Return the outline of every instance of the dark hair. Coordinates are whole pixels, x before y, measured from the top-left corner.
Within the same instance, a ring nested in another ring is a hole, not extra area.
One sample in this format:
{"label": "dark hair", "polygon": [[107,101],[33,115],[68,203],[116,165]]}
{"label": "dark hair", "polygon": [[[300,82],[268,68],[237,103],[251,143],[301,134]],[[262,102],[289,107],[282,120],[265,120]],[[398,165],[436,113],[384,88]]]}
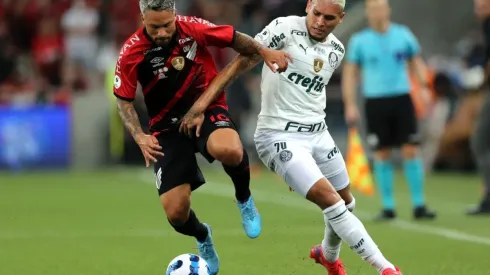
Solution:
{"label": "dark hair", "polygon": [[456,95],[455,89],[453,83],[448,75],[444,73],[438,72],[440,73],[436,73],[434,78],[433,85],[434,91],[438,96],[445,97],[450,97]]}

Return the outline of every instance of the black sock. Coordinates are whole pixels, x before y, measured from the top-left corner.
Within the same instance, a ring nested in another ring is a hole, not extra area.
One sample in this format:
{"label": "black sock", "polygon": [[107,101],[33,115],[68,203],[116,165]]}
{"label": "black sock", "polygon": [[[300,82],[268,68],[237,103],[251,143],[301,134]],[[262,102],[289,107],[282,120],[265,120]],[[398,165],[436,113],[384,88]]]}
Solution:
{"label": "black sock", "polygon": [[174,225],[169,219],[169,222],[176,231],[184,235],[195,237],[199,242],[204,242],[206,239],[208,235],[208,231],[207,227],[198,220],[193,210],[191,208],[188,220],[183,224],[179,225]]}
{"label": "black sock", "polygon": [[242,203],[248,200],[251,195],[250,188],[250,173],[249,160],[247,152],[243,149],[243,157],[241,163],[237,166],[234,167],[223,164],[225,172],[229,175],[233,182],[235,189],[235,195],[237,200]]}

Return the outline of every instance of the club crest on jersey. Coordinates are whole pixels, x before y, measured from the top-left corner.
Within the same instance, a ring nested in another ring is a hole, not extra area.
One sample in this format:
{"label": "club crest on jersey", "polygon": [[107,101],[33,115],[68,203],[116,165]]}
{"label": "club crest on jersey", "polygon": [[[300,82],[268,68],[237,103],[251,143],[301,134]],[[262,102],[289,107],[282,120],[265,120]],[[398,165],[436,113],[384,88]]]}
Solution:
{"label": "club crest on jersey", "polygon": [[324,63],[324,61],[318,58],[316,58],[314,59],[314,63],[313,67],[315,72],[317,73],[321,71],[323,67]]}
{"label": "club crest on jersey", "polygon": [[329,55],[329,63],[330,65],[333,69],[337,68],[339,62],[339,58],[337,54],[333,52],[332,51]]}
{"label": "club crest on jersey", "polygon": [[180,71],[184,68],[185,64],[185,60],[184,57],[179,56],[174,58],[173,58],[171,62],[173,67],[177,70]]}

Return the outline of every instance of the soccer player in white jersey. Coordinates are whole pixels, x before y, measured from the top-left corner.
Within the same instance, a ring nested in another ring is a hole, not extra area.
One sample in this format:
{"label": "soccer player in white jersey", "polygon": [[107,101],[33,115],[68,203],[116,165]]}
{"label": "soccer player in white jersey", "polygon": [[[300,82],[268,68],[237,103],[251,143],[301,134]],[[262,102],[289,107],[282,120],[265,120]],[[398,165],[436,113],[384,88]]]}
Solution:
{"label": "soccer player in white jersey", "polygon": [[[342,155],[328,131],[324,121],[326,100],[325,87],[335,70],[343,59],[345,51],[341,42],[331,33],[344,17],[345,0],[310,0],[307,5],[305,17],[290,16],[273,20],[255,39],[270,48],[286,51],[293,60],[284,73],[275,73],[264,65],[262,75],[262,101],[255,138],[256,147],[261,160],[273,171],[280,175],[290,187],[320,207],[323,212],[326,225],[324,239],[321,244],[311,248],[310,257],[327,269],[329,275],[341,275],[346,274],[344,267],[339,258],[341,241],[345,241],[365,261],[376,268],[380,275],[398,275],[402,272],[385,258],[372,239],[359,219],[350,212],[354,209],[355,200],[349,189],[349,178]],[[237,77],[260,62],[260,57],[240,55],[219,74],[182,120],[182,129],[188,133],[195,127],[198,136],[203,112],[216,96]]]}

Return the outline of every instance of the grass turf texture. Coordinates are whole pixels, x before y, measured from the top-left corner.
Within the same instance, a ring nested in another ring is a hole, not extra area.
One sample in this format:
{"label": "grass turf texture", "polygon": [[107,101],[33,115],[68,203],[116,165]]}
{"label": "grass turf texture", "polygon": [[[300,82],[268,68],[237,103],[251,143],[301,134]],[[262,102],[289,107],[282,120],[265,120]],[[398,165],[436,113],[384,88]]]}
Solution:
{"label": "grass turf texture", "polygon": [[[151,169],[142,170],[129,168],[94,172],[29,173],[16,175],[0,174],[0,274],[19,275],[45,274],[54,275],[163,274],[169,261],[180,253],[197,253],[194,239],[178,235],[168,224],[159,202]],[[221,258],[221,274],[248,275],[326,274],[325,270],[308,258],[310,247],[321,242],[323,237],[324,223],[321,211],[294,193],[290,193],[286,185],[274,175],[264,171],[253,179],[253,192],[263,219],[263,233],[257,240],[250,240],[244,234],[233,198],[233,185],[221,169],[206,169],[204,172],[209,183],[193,194],[193,206],[200,220],[212,224],[215,243]],[[355,212],[360,216],[367,228],[386,256],[403,270],[405,275],[475,275],[490,274],[488,251],[490,247],[490,217],[467,217],[463,213],[466,206],[478,200],[479,180],[476,176],[458,175],[433,175],[427,182],[429,205],[440,213],[438,220],[431,222],[415,222],[411,220],[411,210],[408,189],[402,177],[397,177],[396,192],[400,220],[392,223],[376,223],[371,220],[380,208],[379,199],[356,194],[357,204]],[[349,275],[376,274],[375,270],[362,262],[344,243],[341,254]]]}

